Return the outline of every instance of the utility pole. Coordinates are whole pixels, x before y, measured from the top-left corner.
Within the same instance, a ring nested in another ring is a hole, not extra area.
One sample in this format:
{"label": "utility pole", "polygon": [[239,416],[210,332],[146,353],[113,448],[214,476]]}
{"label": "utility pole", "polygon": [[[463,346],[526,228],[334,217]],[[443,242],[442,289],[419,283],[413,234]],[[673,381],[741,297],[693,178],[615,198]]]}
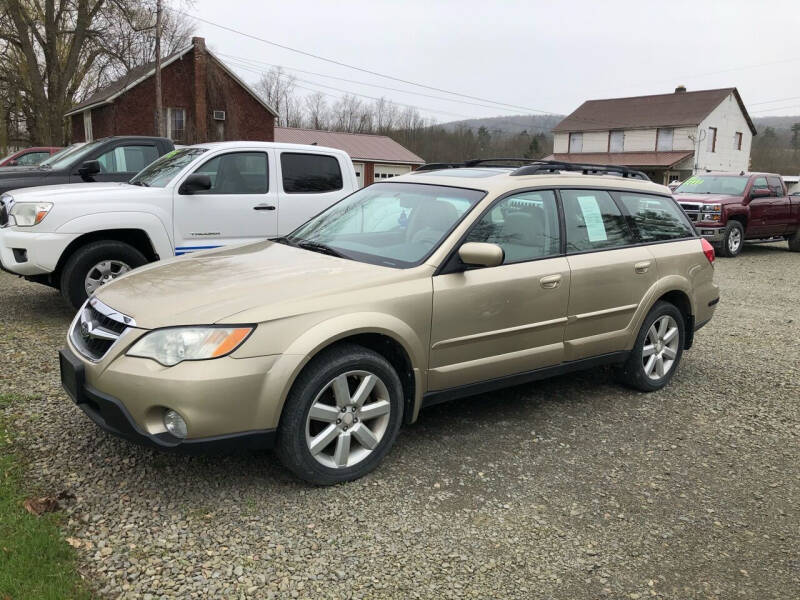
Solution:
{"label": "utility pole", "polygon": [[156,135],[160,136],[164,135],[162,96],[161,73],[161,30],[162,8],[162,0],[156,0],[156,18],[155,41],[155,77],[156,113],[155,117]]}

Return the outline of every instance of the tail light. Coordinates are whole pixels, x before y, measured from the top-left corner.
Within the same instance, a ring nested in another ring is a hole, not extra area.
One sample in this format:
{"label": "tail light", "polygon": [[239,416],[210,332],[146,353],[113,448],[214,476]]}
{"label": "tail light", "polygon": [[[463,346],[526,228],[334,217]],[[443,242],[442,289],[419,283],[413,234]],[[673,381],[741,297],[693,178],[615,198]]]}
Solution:
{"label": "tail light", "polygon": [[705,238],[701,238],[701,245],[704,253],[709,262],[713,265],[715,258],[715,251],[713,247]]}

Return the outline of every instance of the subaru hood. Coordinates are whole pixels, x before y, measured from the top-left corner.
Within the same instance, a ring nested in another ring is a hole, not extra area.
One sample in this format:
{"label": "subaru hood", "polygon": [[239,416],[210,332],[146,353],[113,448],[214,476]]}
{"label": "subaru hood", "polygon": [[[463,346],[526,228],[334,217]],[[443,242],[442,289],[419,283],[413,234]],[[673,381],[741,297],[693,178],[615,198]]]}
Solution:
{"label": "subaru hood", "polygon": [[148,329],[179,325],[262,322],[337,308],[360,302],[371,289],[383,286],[387,293],[397,294],[390,284],[419,278],[421,269],[432,274],[433,268],[424,266],[413,269],[396,269],[340,258],[274,242],[265,242],[227,247],[178,257],[140,268],[103,286],[96,294],[100,301],[135,320],[137,327]]}

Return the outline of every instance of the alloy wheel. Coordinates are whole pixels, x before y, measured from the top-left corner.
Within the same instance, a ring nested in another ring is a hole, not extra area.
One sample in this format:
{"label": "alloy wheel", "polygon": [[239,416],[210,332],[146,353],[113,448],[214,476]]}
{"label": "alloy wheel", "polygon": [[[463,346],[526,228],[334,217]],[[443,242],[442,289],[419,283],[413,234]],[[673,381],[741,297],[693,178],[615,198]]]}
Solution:
{"label": "alloy wheel", "polygon": [[670,372],[677,356],[680,339],[678,325],[674,318],[668,314],[659,318],[651,325],[645,338],[642,354],[642,363],[645,374],[651,379],[659,380]]}
{"label": "alloy wheel", "polygon": [[131,270],[130,265],[118,260],[105,260],[93,266],[88,272],[85,278],[84,285],[87,296],[91,296],[99,287],[121,275]]}
{"label": "alloy wheel", "polygon": [[728,238],[728,248],[731,254],[735,254],[740,248],[742,241],[741,231],[737,228],[733,228],[730,232]]}
{"label": "alloy wheel", "polygon": [[388,389],[383,381],[376,375],[367,371],[357,370],[340,374],[324,386],[311,405],[306,422],[306,445],[312,456],[321,464],[329,468],[340,469],[353,466],[367,458],[378,445],[386,432],[389,424],[391,407]]}

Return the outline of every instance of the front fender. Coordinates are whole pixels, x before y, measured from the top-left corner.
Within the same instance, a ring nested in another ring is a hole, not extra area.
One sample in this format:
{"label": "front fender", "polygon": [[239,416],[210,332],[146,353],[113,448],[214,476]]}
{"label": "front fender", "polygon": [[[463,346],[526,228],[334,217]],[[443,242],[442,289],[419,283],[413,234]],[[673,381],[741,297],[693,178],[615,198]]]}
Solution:
{"label": "front fender", "polygon": [[79,216],[70,220],[58,227],[57,233],[83,234],[115,229],[131,229],[144,231],[148,236],[155,251],[161,259],[173,256],[174,250],[166,225],[159,217],[151,213],[130,211],[130,212],[97,213]]}
{"label": "front fender", "polygon": [[263,392],[259,422],[268,427],[277,426],[286,399],[297,377],[310,360],[327,347],[338,341],[354,335],[367,333],[384,335],[393,339],[403,347],[411,363],[415,379],[415,392],[410,419],[415,420],[421,405],[422,395],[426,385],[424,365],[427,365],[427,356],[426,345],[415,330],[399,318],[383,313],[360,312],[333,317],[317,324],[295,339],[270,369]]}

